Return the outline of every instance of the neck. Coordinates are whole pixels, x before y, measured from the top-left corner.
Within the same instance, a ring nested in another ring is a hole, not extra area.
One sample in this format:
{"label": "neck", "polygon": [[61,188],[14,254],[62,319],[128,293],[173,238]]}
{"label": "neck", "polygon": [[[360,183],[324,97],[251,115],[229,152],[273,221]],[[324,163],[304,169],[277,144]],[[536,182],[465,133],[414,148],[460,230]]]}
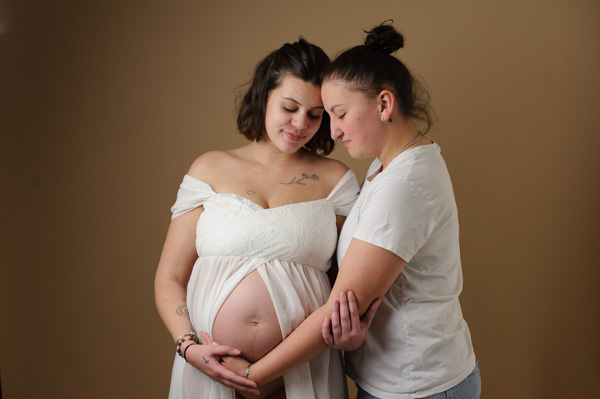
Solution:
{"label": "neck", "polygon": [[412,148],[420,143],[423,134],[421,134],[412,120],[406,121],[402,121],[401,118],[398,118],[394,120],[393,124],[387,125],[386,128],[390,129],[389,139],[378,157],[382,164],[383,168],[387,167],[394,157],[406,150]]}
{"label": "neck", "polygon": [[305,150],[301,149],[293,153],[286,153],[281,151],[272,144],[267,138],[262,140],[259,142],[253,142],[248,145],[250,151],[255,161],[261,164],[271,166],[284,165],[292,162],[296,162],[303,155]]}

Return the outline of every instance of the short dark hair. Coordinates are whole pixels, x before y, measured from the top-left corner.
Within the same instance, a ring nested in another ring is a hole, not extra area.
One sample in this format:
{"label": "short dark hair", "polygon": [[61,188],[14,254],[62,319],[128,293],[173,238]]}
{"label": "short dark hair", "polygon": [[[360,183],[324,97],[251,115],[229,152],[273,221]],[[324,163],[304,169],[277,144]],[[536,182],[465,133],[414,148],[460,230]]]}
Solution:
{"label": "short dark hair", "polygon": [[[330,63],[330,59],[321,48],[301,38],[297,42],[285,44],[280,48],[272,52],[257,65],[252,79],[246,92],[240,97],[238,109],[237,125],[240,132],[248,139],[252,141],[260,141],[265,131],[266,106],[270,93],[281,84],[285,76],[293,76],[320,87],[324,77],[324,72]],[[322,155],[330,154],[334,147],[334,141],[330,136],[329,116],[324,111],[320,127],[316,134],[304,147],[310,151]]]}
{"label": "short dark hair", "polygon": [[423,133],[427,132],[433,122],[432,111],[429,104],[429,95],[421,83],[411,73],[405,64],[391,54],[404,46],[404,37],[392,26],[387,21],[366,32],[367,36],[363,45],[356,46],[340,54],[327,69],[325,79],[338,80],[350,83],[353,89],[364,92],[368,97],[377,96],[382,90],[387,89],[394,93],[400,111],[405,117],[412,118],[424,124]]}

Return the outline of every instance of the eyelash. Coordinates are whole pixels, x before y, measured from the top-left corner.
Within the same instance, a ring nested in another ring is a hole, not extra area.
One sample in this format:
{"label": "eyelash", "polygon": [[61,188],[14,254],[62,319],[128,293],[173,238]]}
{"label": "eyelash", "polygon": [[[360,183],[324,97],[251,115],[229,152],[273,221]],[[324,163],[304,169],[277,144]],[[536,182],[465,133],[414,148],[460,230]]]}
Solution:
{"label": "eyelash", "polygon": [[344,113],[342,114],[338,116],[337,115],[337,119],[339,119],[339,120],[343,119],[346,114],[347,113]]}
{"label": "eyelash", "polygon": [[[321,115],[314,115],[309,113],[308,116],[310,119],[317,120],[321,119]],[[290,109],[286,107],[283,107],[283,108],[286,112],[293,113],[297,111],[297,109]]]}

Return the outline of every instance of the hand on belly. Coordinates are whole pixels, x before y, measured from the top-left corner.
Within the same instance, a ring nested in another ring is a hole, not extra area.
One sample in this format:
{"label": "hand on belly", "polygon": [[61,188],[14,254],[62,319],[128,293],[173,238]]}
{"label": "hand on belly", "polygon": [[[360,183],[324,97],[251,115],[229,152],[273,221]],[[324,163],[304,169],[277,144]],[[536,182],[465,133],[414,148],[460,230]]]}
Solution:
{"label": "hand on belly", "polygon": [[249,361],[254,362],[261,358],[279,343],[282,339],[281,331],[274,307],[267,288],[257,271],[254,271],[244,278],[231,293],[221,307],[215,319],[213,326],[213,340],[221,344],[230,345],[242,351],[242,356]]}

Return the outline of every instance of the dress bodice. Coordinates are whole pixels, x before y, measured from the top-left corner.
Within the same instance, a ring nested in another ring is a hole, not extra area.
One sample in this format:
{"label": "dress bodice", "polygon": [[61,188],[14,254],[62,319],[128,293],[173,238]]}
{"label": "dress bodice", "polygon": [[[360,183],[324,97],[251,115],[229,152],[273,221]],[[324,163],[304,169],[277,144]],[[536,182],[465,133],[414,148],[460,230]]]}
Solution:
{"label": "dress bodice", "polygon": [[196,245],[199,257],[225,256],[244,257],[284,260],[317,268],[325,271],[329,268],[331,256],[335,250],[337,239],[335,215],[347,215],[359,190],[354,173],[349,170],[326,198],[310,201],[289,204],[273,208],[264,208],[247,198],[231,193],[216,193],[209,184],[186,174],[179,190],[177,200],[172,210],[174,218],[199,206],[203,205],[204,209],[198,221],[196,233]]}

